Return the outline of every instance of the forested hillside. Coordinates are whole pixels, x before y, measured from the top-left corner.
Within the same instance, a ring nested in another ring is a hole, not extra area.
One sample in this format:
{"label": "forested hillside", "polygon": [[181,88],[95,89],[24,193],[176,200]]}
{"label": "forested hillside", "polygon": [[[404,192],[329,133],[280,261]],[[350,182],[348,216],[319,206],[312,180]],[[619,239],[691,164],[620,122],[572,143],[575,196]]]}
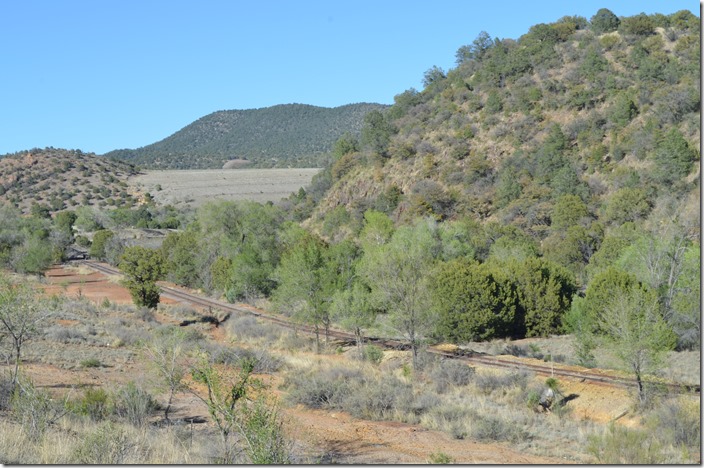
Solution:
{"label": "forested hillside", "polygon": [[[316,178],[308,192],[293,195],[290,200],[297,218],[333,245],[349,240],[364,244],[369,229],[387,215],[399,232],[406,231],[394,246],[390,227],[374,235],[384,254],[365,248],[359,268],[369,272],[371,257],[384,264],[396,252],[413,252],[426,242],[423,280],[429,280],[436,335],[458,341],[505,336],[542,335],[565,330],[594,330],[606,300],[642,288],[655,296],[663,317],[679,336],[680,346],[699,340],[698,291],[700,160],[699,19],[687,11],[619,18],[605,8],[589,19],[568,16],[555,23],[535,25],[519,39],[494,39],[482,31],[472,43],[458,48],[456,69],[445,71],[433,66],[425,73],[423,91],[411,89],[398,95],[389,111],[368,113],[360,139],[338,140],[334,163]],[[373,295],[382,293],[381,278],[369,273],[364,280]]]}
{"label": "forested hillside", "polygon": [[364,116],[371,110],[381,110],[386,107],[378,104],[359,103],[332,108],[326,108],[300,104],[289,104],[249,110],[224,110],[207,115],[165,139],[153,144],[133,150],[126,149],[109,152],[106,156],[123,159],[149,169],[192,169],[221,168],[227,160],[246,159],[250,161],[249,167],[318,167],[324,163],[324,156],[329,153],[335,141],[346,132],[359,136]]}
{"label": "forested hillside", "polygon": [[457,67],[447,72],[435,67],[427,71],[423,91],[409,90],[395,96],[395,106],[371,119],[360,150],[339,155],[324,181],[318,182],[329,189],[312,216],[318,223],[341,206],[356,220],[369,207],[377,208],[402,221],[428,214],[440,220],[469,216],[480,221],[495,221],[516,226],[534,239],[543,240],[555,229],[553,218],[555,206],[574,200],[588,217],[607,226],[643,219],[666,197],[683,199],[698,187],[700,129],[699,124],[699,38],[698,19],[686,11],[678,14],[596,19],[590,24],[583,18],[565,18],[554,24],[538,24],[517,40],[492,38],[485,32],[457,51]]}

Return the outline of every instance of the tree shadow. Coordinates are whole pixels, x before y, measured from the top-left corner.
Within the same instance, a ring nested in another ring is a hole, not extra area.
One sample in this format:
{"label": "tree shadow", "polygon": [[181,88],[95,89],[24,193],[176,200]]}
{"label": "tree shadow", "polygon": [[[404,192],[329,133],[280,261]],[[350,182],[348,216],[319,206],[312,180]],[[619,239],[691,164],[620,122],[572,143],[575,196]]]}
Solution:
{"label": "tree shadow", "polygon": [[579,395],[577,394],[571,393],[573,394],[570,394],[561,399],[559,403],[560,406],[565,406],[568,402],[573,400],[579,397]]}

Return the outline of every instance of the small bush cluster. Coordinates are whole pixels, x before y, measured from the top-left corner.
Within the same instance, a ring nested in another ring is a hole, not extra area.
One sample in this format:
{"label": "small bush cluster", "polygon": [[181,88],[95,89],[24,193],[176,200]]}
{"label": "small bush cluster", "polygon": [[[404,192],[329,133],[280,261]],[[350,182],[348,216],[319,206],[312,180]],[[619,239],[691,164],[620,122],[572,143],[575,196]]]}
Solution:
{"label": "small bush cluster", "polygon": [[240,316],[232,316],[227,322],[227,329],[229,333],[239,340],[245,341],[262,339],[268,342],[276,342],[281,336],[283,332],[281,327],[263,323],[259,321],[254,317],[249,315],[242,315]]}
{"label": "small bush cluster", "polygon": [[100,388],[87,388],[80,397],[66,402],[66,409],[72,414],[85,417],[95,422],[105,421],[111,419],[118,421],[124,421],[136,427],[142,427],[154,412],[159,409],[159,405],[149,393],[133,382],[129,383],[110,392]]}
{"label": "small bush cluster", "polygon": [[507,388],[517,387],[523,390],[525,389],[528,381],[528,373],[520,371],[516,372],[497,374],[480,374],[475,377],[474,382],[477,388],[482,392],[486,394],[490,394],[497,391],[505,392]]}
{"label": "small bush cluster", "polygon": [[254,350],[233,346],[229,346],[211,342],[204,342],[200,344],[201,349],[209,355],[212,362],[218,364],[226,364],[232,366],[239,366],[243,360],[251,360],[254,364],[254,372],[260,374],[271,373],[280,369],[282,365],[282,361],[264,349],[254,349]]}
{"label": "small bush cluster", "polygon": [[475,373],[475,369],[461,362],[455,360],[448,359],[444,360],[430,372],[430,377],[434,385],[435,389],[438,393],[445,393],[450,386],[464,386],[469,384]]}

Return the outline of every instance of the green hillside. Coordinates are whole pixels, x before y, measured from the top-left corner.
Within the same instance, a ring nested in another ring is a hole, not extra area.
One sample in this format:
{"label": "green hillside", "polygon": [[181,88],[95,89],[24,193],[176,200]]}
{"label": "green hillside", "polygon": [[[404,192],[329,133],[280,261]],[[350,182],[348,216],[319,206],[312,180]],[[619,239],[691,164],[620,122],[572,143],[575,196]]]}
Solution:
{"label": "green hillside", "polygon": [[[370,208],[383,211],[402,224],[424,215],[443,221],[470,218],[484,224],[492,222],[513,226],[535,243],[541,253],[581,271],[608,231],[628,222],[643,222],[653,213],[678,212],[698,201],[700,128],[699,19],[686,10],[670,15],[639,15],[628,18],[595,18],[567,17],[555,23],[536,25],[518,39],[493,39],[485,32],[457,51],[457,67],[446,72],[434,66],[426,72],[423,91],[411,89],[396,96],[393,107],[367,120],[359,150],[338,154],[335,163],[318,177],[306,198],[296,200],[302,219],[311,215],[310,225],[329,238],[345,237],[361,225],[363,212]],[[565,225],[559,218],[569,204],[575,204],[566,211],[583,214]],[[568,261],[566,242],[572,242],[578,258]]]}
{"label": "green hillside", "polygon": [[125,149],[109,152],[106,156],[128,161],[149,169],[175,169],[220,168],[227,160],[246,159],[252,163],[248,167],[315,167],[323,165],[323,158],[331,149],[334,142],[346,132],[359,135],[364,117],[369,111],[382,109],[386,107],[378,104],[359,103],[332,108],[326,108],[300,104],[287,104],[258,109],[218,111],[203,117],[170,136],[156,143],[133,150]]}

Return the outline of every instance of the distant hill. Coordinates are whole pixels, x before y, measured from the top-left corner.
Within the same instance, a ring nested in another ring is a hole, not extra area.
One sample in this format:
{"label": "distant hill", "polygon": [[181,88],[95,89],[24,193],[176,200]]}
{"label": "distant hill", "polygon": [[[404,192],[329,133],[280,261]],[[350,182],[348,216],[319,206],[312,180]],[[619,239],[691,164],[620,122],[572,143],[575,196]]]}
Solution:
{"label": "distant hill", "polygon": [[126,178],[137,173],[132,164],[100,157],[92,153],[84,153],[79,150],[71,150],[46,148],[37,149],[5,155],[0,158],[0,204],[7,203],[17,207],[25,213],[40,209],[50,212],[55,212],[83,205],[105,207],[130,207],[137,203],[140,195],[129,189]]}
{"label": "distant hill", "polygon": [[250,161],[249,167],[315,167],[321,165],[323,156],[330,152],[335,141],[346,132],[359,136],[364,117],[369,111],[387,108],[381,104],[359,103],[332,108],[328,108],[299,104],[289,104],[249,110],[223,110],[205,116],[159,142],[133,150],[123,149],[110,152],[104,155],[128,161],[150,169],[190,169],[221,168],[227,161],[246,159]]}

